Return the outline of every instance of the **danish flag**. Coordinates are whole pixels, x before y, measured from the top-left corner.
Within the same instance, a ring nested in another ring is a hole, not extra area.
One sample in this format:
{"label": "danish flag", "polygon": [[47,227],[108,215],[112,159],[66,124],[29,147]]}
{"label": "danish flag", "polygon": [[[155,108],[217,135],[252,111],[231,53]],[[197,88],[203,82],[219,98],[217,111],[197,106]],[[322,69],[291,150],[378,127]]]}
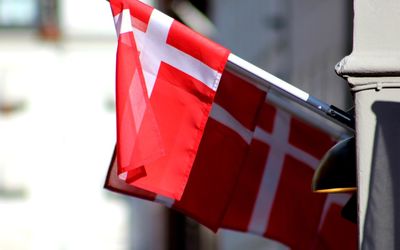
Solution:
{"label": "danish flag", "polygon": [[181,199],[177,200],[128,185],[117,177],[117,163],[114,157],[111,163],[105,186],[110,190],[161,203],[167,206],[180,211],[214,231],[223,228],[252,233],[278,241],[292,249],[357,249],[356,226],[347,221],[340,216],[340,210],[349,198],[349,194],[312,194],[311,189],[311,179],[318,162],[335,141],[329,134],[314,127],[298,118],[299,113],[294,115],[272,103],[273,93],[268,93],[259,89],[252,83],[225,69],[222,77],[193,167],[185,190]]}
{"label": "danish flag", "polygon": [[117,149],[119,169],[118,173],[121,179],[132,185],[175,199],[180,199],[185,188],[204,129],[221,75],[227,60],[229,51],[205,38],[164,14],[138,1],[117,1],[111,1],[111,5],[118,37],[117,68]]}
{"label": "danish flag", "polygon": [[117,69],[117,144],[104,187],[114,191],[161,203],[184,213],[214,231],[224,228],[253,233],[279,241],[292,249],[356,249],[356,227],[340,217],[339,212],[347,198],[346,194],[338,196],[311,193],[312,175],[321,158],[336,141],[331,135],[302,120],[303,113],[292,113],[276,104],[273,92],[268,92],[231,69],[224,69],[229,54],[228,50],[208,40],[153,8],[134,0],[110,0],[118,36]]}

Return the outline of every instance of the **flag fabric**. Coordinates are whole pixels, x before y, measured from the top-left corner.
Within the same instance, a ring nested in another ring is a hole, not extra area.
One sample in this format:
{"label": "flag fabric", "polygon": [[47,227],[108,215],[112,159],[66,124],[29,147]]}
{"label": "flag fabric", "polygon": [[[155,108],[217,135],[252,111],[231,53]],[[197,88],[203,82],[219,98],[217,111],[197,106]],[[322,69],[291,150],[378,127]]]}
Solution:
{"label": "flag fabric", "polygon": [[118,36],[116,87],[117,111],[117,138],[118,172],[119,177],[131,185],[154,192],[175,199],[180,199],[185,188],[194,161],[220,78],[229,54],[228,50],[196,33],[185,26],[153,8],[138,1],[111,0],[110,2]]}
{"label": "flag fabric", "polygon": [[[249,145],[259,111],[265,101],[266,92],[259,89],[255,86],[233,75],[230,71],[225,71],[222,77],[218,91],[204,133],[185,191],[179,201],[159,194],[146,193],[147,197],[143,197],[143,190],[135,188],[129,188],[129,194],[157,201],[181,211],[215,231],[220,227],[228,204],[235,188]],[[126,191],[127,186],[121,181],[112,177],[116,176],[112,170],[107,179],[106,186],[114,190],[119,189]],[[116,170],[117,163],[113,162],[113,166]]]}
{"label": "flag fabric", "polygon": [[[293,249],[356,249],[356,227],[340,218],[338,212],[346,200],[346,196],[337,197],[324,194],[312,194],[311,181],[313,173],[323,155],[336,141],[331,135],[302,120],[302,113],[293,114],[271,102],[273,94],[261,88],[235,71],[223,68],[230,52],[193,32],[188,28],[138,1],[124,1],[110,0],[119,39],[117,58],[117,144],[104,187],[114,191],[161,203],[182,212],[214,231],[224,228],[253,233],[279,241]],[[331,240],[339,234],[341,241]]]}
{"label": "flag fabric", "polygon": [[117,162],[113,159],[105,186],[114,191],[157,202],[180,211],[215,231],[221,228],[253,233],[267,238],[276,240],[294,249],[357,249],[356,226],[347,221],[340,216],[340,210],[349,198],[349,194],[314,194],[311,190],[311,179],[318,162],[335,141],[329,134],[304,122],[294,115],[270,102],[269,98],[272,94],[259,89],[250,82],[225,69],[220,83],[192,171],[182,199],[178,201],[128,185],[116,176]]}
{"label": "flag fabric", "polygon": [[[325,195],[312,193],[310,187],[314,171],[322,157],[334,142],[329,134],[316,128],[302,121],[295,116],[266,102],[259,115],[259,119],[250,144],[250,149],[231,201],[227,209],[223,222],[222,227],[256,234],[279,241],[293,249],[356,249],[356,226],[340,217],[340,209],[335,210],[336,214],[331,212],[332,206],[343,207],[351,195],[346,194],[335,194]],[[347,235],[348,239],[338,242],[334,240],[328,244],[323,243],[341,235],[342,230],[352,232]],[[337,227],[333,223],[330,229],[324,227],[326,221],[336,215]],[[338,231],[331,235],[322,234],[327,230]],[[339,225],[345,225],[342,229]]]}

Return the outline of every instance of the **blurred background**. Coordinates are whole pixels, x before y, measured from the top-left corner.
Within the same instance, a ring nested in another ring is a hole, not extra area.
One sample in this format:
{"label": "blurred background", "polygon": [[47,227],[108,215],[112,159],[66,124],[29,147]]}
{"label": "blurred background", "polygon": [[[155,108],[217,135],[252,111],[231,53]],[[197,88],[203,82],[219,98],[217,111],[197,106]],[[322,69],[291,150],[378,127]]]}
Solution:
{"label": "blurred background", "polygon": [[[38,249],[42,250],[99,249],[141,250],[186,249],[196,250],[261,249],[288,249],[278,243],[255,236],[224,230],[215,234],[188,218],[157,204],[113,193],[102,188],[115,142],[114,78],[115,68],[116,36],[109,4],[104,0],[0,0],[0,249]],[[328,1],[314,0],[152,0],[147,2],[229,48],[237,55],[280,77],[328,103],[347,109],[352,105],[346,83],[334,74],[334,65],[351,50],[352,19],[352,2],[347,0]]]}

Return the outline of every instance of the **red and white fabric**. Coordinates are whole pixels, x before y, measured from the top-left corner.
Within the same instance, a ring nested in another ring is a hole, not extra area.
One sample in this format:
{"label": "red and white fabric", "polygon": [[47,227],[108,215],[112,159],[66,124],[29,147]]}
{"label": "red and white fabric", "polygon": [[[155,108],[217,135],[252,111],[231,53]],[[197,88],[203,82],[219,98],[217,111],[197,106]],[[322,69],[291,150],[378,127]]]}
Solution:
{"label": "red and white fabric", "polygon": [[[340,209],[351,196],[347,195],[338,202],[334,194],[328,195],[311,193],[311,183],[314,171],[323,155],[334,143],[330,135],[307,124],[283,110],[266,102],[259,116],[258,123],[253,136],[248,156],[244,165],[234,194],[226,212],[222,227],[256,234],[279,241],[293,249],[353,249],[356,245],[356,226],[340,217]],[[335,231],[339,234],[344,230],[349,233],[345,241],[339,242],[333,241],[326,245],[328,248],[321,248],[324,241],[335,238],[337,236],[324,234],[327,229],[322,225],[334,215],[339,226],[330,225],[330,230]],[[330,213],[332,206],[337,206],[336,214]],[[345,224],[345,229],[340,228]]]}
{"label": "red and white fabric", "polygon": [[116,179],[115,169],[117,165],[115,161],[111,164],[115,167],[110,170],[107,180],[106,187],[116,191],[128,192],[132,195],[162,203],[169,207],[179,210],[215,231],[221,226],[225,213],[237,184],[244,161],[247,156],[249,146],[256,123],[257,116],[265,101],[265,92],[252,85],[229,72],[225,71],[222,77],[218,91],[204,133],[187,185],[181,199],[177,201],[160,194],[153,193],[129,186],[121,180]]}
{"label": "red and white fabric", "polygon": [[[299,119],[303,114],[291,114],[269,102],[268,93],[233,72],[224,69],[229,51],[197,34],[158,11],[136,0],[110,0],[119,39],[117,58],[117,148],[107,178],[105,187],[115,191],[162,203],[186,214],[214,231],[225,228],[258,234],[279,241],[293,249],[352,249],[356,241],[355,226],[342,219],[338,213],[343,204],[343,200],[311,192],[311,179],[318,162],[334,142],[330,135]],[[341,236],[342,242],[332,240],[332,232]]]}
{"label": "red and white fabric", "polygon": [[[356,226],[340,217],[340,209],[348,199],[348,194],[335,195],[315,194],[311,192],[311,181],[314,170],[322,156],[334,143],[330,135],[300,120],[294,116],[268,102],[268,94],[235,74],[225,70],[223,75],[187,186],[181,200],[177,201],[161,195],[129,186],[114,176],[108,178],[106,186],[115,191],[158,202],[180,211],[215,231],[220,228],[224,228],[257,234],[280,242],[294,249],[353,249],[356,244]],[[343,240],[335,241],[336,236]]]}
{"label": "red and white fabric", "polygon": [[118,36],[117,71],[117,137],[118,173],[121,179],[136,187],[148,190],[175,199],[180,199],[185,188],[219,82],[223,70],[230,52],[221,46],[210,41],[162,13],[138,1],[132,1],[110,0]]}

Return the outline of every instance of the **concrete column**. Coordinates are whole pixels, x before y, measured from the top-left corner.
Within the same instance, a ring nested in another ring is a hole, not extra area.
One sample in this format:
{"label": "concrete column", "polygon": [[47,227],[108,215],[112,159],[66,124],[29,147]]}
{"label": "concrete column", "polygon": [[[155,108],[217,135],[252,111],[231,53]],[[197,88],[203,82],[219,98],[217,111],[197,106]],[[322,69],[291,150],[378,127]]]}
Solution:
{"label": "concrete column", "polygon": [[354,0],[354,20],[353,51],[336,66],[337,73],[347,79],[354,95],[356,119],[357,165],[358,171],[359,237],[360,249],[400,249],[400,118],[400,1],[394,0]]}

